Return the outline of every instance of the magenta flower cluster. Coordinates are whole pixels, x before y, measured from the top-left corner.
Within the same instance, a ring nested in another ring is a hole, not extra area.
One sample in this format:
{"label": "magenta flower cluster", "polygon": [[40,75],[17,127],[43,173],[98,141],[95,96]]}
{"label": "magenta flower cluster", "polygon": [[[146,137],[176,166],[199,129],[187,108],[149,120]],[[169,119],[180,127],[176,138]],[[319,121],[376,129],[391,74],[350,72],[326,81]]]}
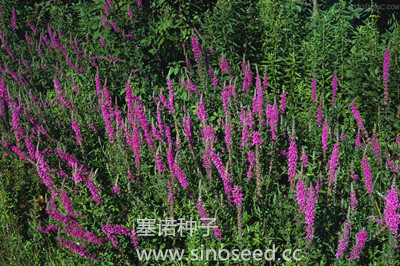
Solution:
{"label": "magenta flower cluster", "polygon": [[359,128],[361,131],[365,131],[365,128],[360,114],[355,104],[355,102],[354,100],[351,104],[351,109],[355,119],[357,123]]}
{"label": "magenta flower cluster", "polygon": [[371,194],[373,191],[372,177],[371,173],[370,166],[367,159],[364,157],[361,162],[362,164],[363,171],[365,183],[365,187],[366,187],[368,193]]}
{"label": "magenta flower cluster", "polygon": [[338,259],[342,259],[344,255],[344,253],[347,249],[348,247],[348,243],[350,235],[352,223],[350,221],[346,220],[344,223],[340,240],[339,239],[339,244],[337,249],[336,256]]}
{"label": "magenta flower cluster", "polygon": [[391,189],[387,191],[386,201],[384,214],[385,220],[386,225],[396,234],[394,235],[398,235],[399,226],[400,222],[398,209],[399,207],[398,192],[396,187],[394,186],[393,185]]}
{"label": "magenta flower cluster", "polygon": [[295,137],[296,136],[292,135],[290,137],[290,144],[288,152],[288,161],[289,165],[288,170],[289,181],[292,181],[297,174],[296,170],[297,168],[298,153],[297,148]]}
{"label": "magenta flower cluster", "polygon": [[315,211],[315,205],[317,201],[317,194],[315,189],[311,185],[309,188],[308,186],[307,200],[305,209],[305,213],[306,233],[306,239],[313,239],[314,237],[314,231]]}
{"label": "magenta flower cluster", "polygon": [[368,232],[365,230],[361,230],[357,235],[357,241],[355,245],[353,247],[351,251],[351,255],[349,259],[349,261],[355,260],[358,259],[361,251],[364,247],[367,239],[368,237]]}

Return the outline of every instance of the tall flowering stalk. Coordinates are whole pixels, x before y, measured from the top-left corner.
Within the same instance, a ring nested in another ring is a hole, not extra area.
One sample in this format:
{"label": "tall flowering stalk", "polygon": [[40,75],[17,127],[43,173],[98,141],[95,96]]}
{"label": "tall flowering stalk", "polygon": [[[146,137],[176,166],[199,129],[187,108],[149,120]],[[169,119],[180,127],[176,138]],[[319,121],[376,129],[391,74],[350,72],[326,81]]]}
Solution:
{"label": "tall flowering stalk", "polygon": [[15,9],[13,7],[12,12],[12,18],[10,23],[13,31],[17,30],[16,29],[17,20],[16,15]]}
{"label": "tall flowering stalk", "polygon": [[162,172],[166,171],[166,167],[163,161],[161,156],[159,155],[160,151],[160,146],[157,150],[157,151],[154,155],[155,164],[156,164],[159,174]]}
{"label": "tall flowering stalk", "polygon": [[339,244],[337,249],[336,256],[338,259],[342,259],[344,255],[344,253],[347,249],[348,247],[348,243],[350,235],[352,223],[347,219],[346,219],[343,226],[341,237],[339,241]]}
{"label": "tall flowering stalk", "polygon": [[120,246],[117,239],[114,235],[123,235],[128,236],[131,238],[131,242],[136,249],[140,249],[139,248],[138,238],[134,230],[131,231],[124,227],[120,225],[112,225],[108,224],[104,226],[102,226],[102,231],[106,234],[108,238],[116,249],[118,249],[122,254],[122,250]]}
{"label": "tall flowering stalk", "polygon": [[106,129],[110,142],[113,143],[115,138],[115,133],[114,128],[111,122],[111,115],[105,103],[103,101],[101,104],[101,110],[106,127]]}
{"label": "tall flowering stalk", "polygon": [[248,159],[248,163],[250,164],[247,174],[247,178],[250,179],[252,178],[252,169],[254,168],[255,164],[255,155],[253,151],[249,150],[247,155]]}
{"label": "tall flowering stalk", "polygon": [[361,135],[359,131],[358,131],[355,137],[355,149],[362,147],[363,145],[361,141]]}
{"label": "tall flowering stalk", "polygon": [[260,160],[261,146],[263,141],[260,132],[256,131],[255,131],[252,134],[252,145],[255,146],[256,150],[255,157],[255,169],[256,183],[256,187],[257,195],[261,197],[261,182],[262,178]]}
{"label": "tall flowering stalk", "polygon": [[289,181],[292,188],[293,181],[297,174],[296,169],[297,168],[298,152],[295,138],[294,131],[290,137],[290,144],[288,152],[288,159],[289,167],[288,171]]}
{"label": "tall flowering stalk", "polygon": [[229,173],[228,173],[226,168],[222,161],[223,160],[219,157],[214,149],[213,148],[210,152],[212,161],[220,174],[223,182],[224,187],[224,191],[225,193],[228,197],[228,199],[230,199],[232,190],[233,189],[232,184],[232,182]]}
{"label": "tall flowering stalk", "polygon": [[398,165],[396,162],[396,165],[391,161],[389,157],[387,157],[387,164],[390,168],[390,169],[394,170],[395,173],[399,173],[399,169],[397,165]]}
{"label": "tall flowering stalk", "polygon": [[192,121],[190,117],[182,117],[182,126],[183,124],[184,133],[190,146],[192,146]]}
{"label": "tall flowering stalk", "polygon": [[218,78],[214,73],[213,76],[212,83],[214,88],[217,88],[218,84]]}
{"label": "tall flowering stalk", "polygon": [[317,122],[318,126],[321,126],[322,125],[323,117],[323,109],[322,104],[321,102],[318,106],[317,115]]}
{"label": "tall flowering stalk", "polygon": [[108,17],[110,14],[108,5],[104,2],[103,3],[103,7],[106,14]]}
{"label": "tall flowering stalk", "polygon": [[380,147],[377,136],[375,135],[373,135],[371,141],[371,142],[373,149],[375,157],[377,161],[378,166],[379,165],[380,157]]}
{"label": "tall flowering stalk", "polygon": [[234,186],[232,192],[232,202],[236,204],[239,207],[241,207],[243,199],[243,195],[240,191],[243,189],[240,187]]}
{"label": "tall flowering stalk", "polygon": [[103,90],[102,90],[100,78],[98,72],[95,79],[96,85],[96,91],[101,108],[102,115],[106,126],[106,131],[110,141],[112,143],[114,142],[115,134],[114,128],[111,122],[111,118],[112,114],[110,109],[111,107],[111,101],[108,95],[107,94],[108,90],[104,85]]}
{"label": "tall flowering stalk", "polygon": [[110,19],[109,22],[111,25],[113,29],[116,33],[119,33],[120,31],[116,24]]}
{"label": "tall flowering stalk", "polygon": [[106,48],[106,43],[102,36],[100,36],[100,42],[103,47]]}
{"label": "tall flowering stalk", "polygon": [[167,181],[168,198],[170,214],[170,217],[174,217],[174,203],[176,199],[175,196],[173,189],[173,180],[171,181]]}
{"label": "tall flowering stalk", "polygon": [[130,10],[128,6],[127,11],[128,15],[131,21],[132,20],[134,19],[134,17],[133,13],[131,9]]}
{"label": "tall flowering stalk", "polygon": [[315,205],[317,201],[317,195],[316,191],[311,184],[308,188],[307,199],[305,211],[305,222],[307,226],[306,227],[306,239],[310,240],[314,238],[314,230],[315,210]]}
{"label": "tall flowering stalk", "polygon": [[390,49],[389,44],[385,51],[383,65],[383,76],[384,94],[384,103],[387,104],[388,102],[389,97],[388,94],[388,85],[389,75],[390,57]]}
{"label": "tall flowering stalk", "polygon": [[168,181],[167,180],[168,196],[168,201],[173,202],[175,201],[175,196],[173,192],[172,185],[172,183]]}
{"label": "tall flowering stalk", "polygon": [[36,33],[36,30],[34,26],[27,20],[26,22],[34,34]]}
{"label": "tall flowering stalk", "polygon": [[268,77],[265,73],[263,80],[263,88],[265,92],[268,88]]}
{"label": "tall flowering stalk", "polygon": [[[196,206],[198,211],[200,215],[201,220],[202,220],[204,225],[207,226],[207,222],[209,219],[205,209],[202,201],[200,200],[202,199],[198,199],[196,202]],[[218,239],[222,240],[221,232],[214,220],[213,224],[214,236]]]}
{"label": "tall flowering stalk", "polygon": [[246,76],[248,89],[250,89],[250,88],[252,84],[252,74],[250,66],[250,63],[247,64]]}
{"label": "tall flowering stalk", "polygon": [[26,135],[25,138],[25,142],[29,153],[29,157],[30,157],[32,161],[36,161],[38,159],[36,152],[36,148],[35,148],[33,143]]}
{"label": "tall flowering stalk", "polygon": [[249,90],[251,86],[252,80],[252,73],[249,65],[244,59],[242,63],[243,81],[243,88],[242,86],[243,93],[247,93]]}
{"label": "tall flowering stalk", "polygon": [[361,251],[364,247],[367,239],[368,237],[368,232],[365,230],[360,230],[358,234],[357,235],[357,239],[356,243],[353,247],[352,249],[350,258],[348,260],[350,261],[358,259]]}
{"label": "tall flowering stalk", "polygon": [[242,139],[241,144],[242,148],[245,148],[246,144],[249,140],[250,135],[249,131],[249,127],[246,120],[247,120],[246,115],[246,113],[243,109],[240,113],[240,120],[242,127]]}
{"label": "tall flowering stalk", "polygon": [[243,195],[240,191],[243,189],[240,187],[236,187],[236,185],[233,189],[232,194],[232,202],[236,204],[238,208],[237,213],[238,229],[239,233],[239,237],[241,240],[242,236],[242,230],[243,232],[242,223],[242,207]]}
{"label": "tall flowering stalk", "polygon": [[229,65],[227,59],[223,56],[221,59],[220,67],[222,72],[225,72],[229,74],[231,73]]}
{"label": "tall flowering stalk", "polygon": [[201,65],[200,58],[202,54],[202,50],[199,42],[195,36],[196,35],[192,35],[191,39],[192,47],[192,48],[194,55],[195,60],[198,65],[198,72],[201,73]]}
{"label": "tall flowering stalk", "polygon": [[101,20],[104,27],[108,29],[109,27],[109,26],[104,16],[103,15],[102,13],[101,16]]}
{"label": "tall flowering stalk", "polygon": [[6,86],[5,82],[6,78],[4,73],[3,71],[2,77],[0,81],[0,93],[1,101],[3,105],[4,109],[4,112],[7,113],[6,111],[10,105],[10,100]]}
{"label": "tall flowering stalk", "polygon": [[63,237],[59,237],[59,243],[65,247],[84,257],[94,260],[98,260],[99,258],[95,255],[91,254],[85,249],[85,245],[75,243],[69,240],[67,240]]}
{"label": "tall flowering stalk", "polygon": [[[17,141],[17,146],[20,147],[20,143],[21,139],[25,136],[25,131],[21,125],[20,122],[20,118],[21,108],[22,108],[19,104],[12,109],[12,129],[13,127],[15,137]],[[16,105],[16,103],[13,104]]]}
{"label": "tall flowering stalk", "polygon": [[100,205],[102,204],[101,197],[99,195],[99,190],[95,184],[94,184],[92,180],[85,178],[84,179],[84,180],[91,194],[93,200],[96,204]]}
{"label": "tall flowering stalk", "polygon": [[[135,109],[138,120],[138,121],[143,130],[148,147],[154,152],[155,151],[154,144],[154,140],[153,135],[151,131],[151,127],[150,123],[149,123],[144,110],[144,106],[142,100],[141,100],[137,97],[133,95],[132,90],[128,94],[128,89],[127,91],[127,100],[133,101],[132,103],[128,103],[128,107],[132,113],[133,109],[134,111]],[[131,120],[134,115],[131,113],[127,116]],[[129,88],[128,86],[127,89]]]}
{"label": "tall flowering stalk", "polygon": [[174,91],[172,81],[169,79],[167,79],[168,88],[169,92],[169,104],[170,110],[169,108],[169,113],[171,113],[175,112],[175,108],[174,95]]}
{"label": "tall flowering stalk", "polygon": [[335,182],[335,176],[337,171],[336,169],[339,161],[340,147],[340,143],[336,143],[333,148],[331,158],[329,164],[329,176],[328,178],[329,184]]}
{"label": "tall flowering stalk", "polygon": [[55,192],[55,188],[54,187],[53,182],[50,175],[50,168],[46,161],[45,162],[44,156],[38,153],[37,152],[38,162],[36,169],[36,170],[39,176],[43,181],[46,186],[50,191]]}
{"label": "tall flowering stalk", "polygon": [[316,101],[316,80],[315,76],[313,76],[311,82],[311,98],[314,105]]}
{"label": "tall flowering stalk", "polygon": [[80,130],[79,126],[75,119],[73,117],[71,120],[73,130],[74,130],[77,143],[78,146],[80,146],[83,140]]}
{"label": "tall flowering stalk", "polygon": [[301,156],[302,162],[305,168],[306,167],[307,169],[308,165],[308,157],[304,149],[304,146],[302,149],[302,154]]}
{"label": "tall flowering stalk", "polygon": [[286,107],[287,95],[285,91],[283,90],[282,94],[281,95],[280,110],[282,114],[284,114],[286,109]]}
{"label": "tall flowering stalk", "polygon": [[322,137],[321,135],[322,143],[322,148],[324,157],[325,159],[326,153],[326,152],[328,149],[329,130],[329,126],[327,121],[325,118],[325,121],[323,125],[322,132]]}
{"label": "tall flowering stalk", "polygon": [[305,180],[302,178],[301,178],[297,180],[296,191],[297,202],[299,206],[299,210],[301,214],[302,213],[305,211],[306,205],[306,193],[307,195],[305,184]]}
{"label": "tall flowering stalk", "polygon": [[231,111],[229,109],[230,105],[230,97],[228,89],[226,85],[224,84],[222,87],[222,100],[224,112],[227,113]]}
{"label": "tall flowering stalk", "polygon": [[208,176],[210,182],[212,182],[211,169],[211,150],[213,149],[213,145],[216,140],[215,133],[211,126],[205,126],[201,132],[202,142],[204,146],[203,153],[203,165],[207,172],[207,176]]}
{"label": "tall flowering stalk", "polygon": [[365,186],[367,190],[368,194],[369,193],[371,197],[372,195],[373,190],[372,177],[370,167],[370,166],[366,157],[363,157],[361,162],[362,164],[364,178],[365,182]]}
{"label": "tall flowering stalk", "polygon": [[200,94],[198,90],[196,85],[189,79],[188,78],[187,85],[187,90],[190,95],[193,93],[191,92],[197,93],[195,94]]}
{"label": "tall flowering stalk", "polygon": [[127,133],[126,135],[126,139],[127,143],[134,153],[135,165],[137,173],[137,175],[139,175],[141,162],[141,152],[142,136],[138,126],[135,121],[134,123],[133,120],[131,125],[132,129],[131,133]]}
{"label": "tall flowering stalk", "polygon": [[66,211],[67,211],[67,215],[71,216],[72,217],[78,217],[81,215],[76,215],[70,199],[66,191],[62,189],[61,190],[60,195]]}
{"label": "tall flowering stalk", "polygon": [[231,128],[231,122],[230,115],[229,117],[227,113],[224,125],[224,128],[225,138],[224,138],[228,151],[230,151],[232,141]]}
{"label": "tall flowering stalk", "polygon": [[187,58],[186,57],[185,62],[186,66],[189,72],[189,76],[192,77],[196,76],[195,75],[192,68],[192,65],[189,59]]}
{"label": "tall flowering stalk", "polygon": [[116,195],[119,195],[120,193],[120,189],[118,184],[115,184],[112,188],[112,193]]}
{"label": "tall flowering stalk", "polygon": [[335,99],[337,91],[337,81],[338,83],[337,75],[335,72],[332,80],[332,106],[335,107],[336,107],[335,103]]}
{"label": "tall flowering stalk", "polygon": [[195,153],[193,145],[193,138],[192,140],[193,135],[192,124],[192,120],[190,117],[186,116],[185,115],[182,119],[182,123],[185,135],[189,145],[193,159],[195,163],[198,172],[201,176],[201,171]]}
{"label": "tall flowering stalk", "polygon": [[279,117],[279,110],[277,105],[275,103],[274,105],[268,104],[266,109],[266,113],[267,123],[269,123],[271,132],[271,139],[273,143],[276,141],[276,136],[277,128]]}
{"label": "tall flowering stalk", "polygon": [[207,122],[208,118],[206,110],[204,104],[204,100],[202,95],[198,103],[198,107],[196,111],[197,114],[200,121],[204,123]]}
{"label": "tall flowering stalk", "polygon": [[107,0],[107,3],[111,9],[114,9],[113,6],[112,0]]}
{"label": "tall flowering stalk", "polygon": [[263,101],[263,91],[261,85],[261,81],[259,76],[257,76],[256,79],[256,94],[254,98],[253,96],[253,114],[256,115],[260,116],[262,114],[263,110],[262,111]]}
{"label": "tall flowering stalk", "polygon": [[189,184],[185,175],[179,164],[177,162],[175,157],[174,168],[175,174],[177,177],[183,188],[186,189],[188,188]]}
{"label": "tall flowering stalk", "polygon": [[77,183],[81,182],[85,182],[91,194],[93,201],[100,205],[102,204],[101,199],[98,193],[99,190],[93,182],[84,175],[88,175],[90,177],[93,173],[89,173],[85,166],[79,163],[77,159],[73,156],[69,154],[63,152],[59,150],[56,151],[60,158],[63,158],[70,167],[75,169],[75,172],[73,176],[75,180]]}
{"label": "tall flowering stalk", "polygon": [[351,205],[351,210],[353,213],[356,209],[358,204],[356,192],[353,186],[353,182],[351,185],[350,199]]}
{"label": "tall flowering stalk", "polygon": [[384,212],[385,222],[389,229],[393,231],[396,237],[397,237],[400,223],[399,214],[398,210],[399,208],[398,191],[396,187],[395,182],[395,177],[393,180],[391,189],[387,191],[387,195],[385,199],[385,210]]}
{"label": "tall flowering stalk", "polygon": [[360,130],[361,131],[366,135],[366,130],[363,123],[361,116],[358,110],[356,105],[355,104],[355,100],[353,100],[351,104],[351,109],[355,119],[357,123]]}

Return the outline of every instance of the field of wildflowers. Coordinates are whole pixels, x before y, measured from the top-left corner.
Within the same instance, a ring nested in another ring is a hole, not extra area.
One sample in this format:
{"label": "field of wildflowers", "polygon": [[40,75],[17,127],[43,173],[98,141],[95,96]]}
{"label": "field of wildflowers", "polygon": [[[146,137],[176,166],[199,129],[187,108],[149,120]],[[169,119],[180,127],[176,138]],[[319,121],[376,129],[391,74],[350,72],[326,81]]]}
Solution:
{"label": "field of wildflowers", "polygon": [[[399,218],[400,102],[399,91],[400,69],[400,26],[394,15],[385,29],[378,28],[373,9],[355,9],[351,2],[340,1],[330,6],[322,0],[319,5],[302,1],[217,1],[211,4],[177,1],[137,1],[95,0],[52,4],[47,1],[28,4],[8,0],[0,4],[0,134],[0,265],[21,263],[110,264],[154,265],[163,261],[140,261],[136,251],[150,249],[184,249],[188,251],[202,247],[216,249],[269,249],[274,245],[280,249],[301,249],[297,256],[303,264],[362,264],[373,263],[394,265],[400,262],[399,239]],[[245,26],[241,20],[251,16],[258,18]],[[243,260],[218,262],[228,264],[247,263]],[[201,229],[212,229],[207,237]],[[225,22],[215,23],[216,15]],[[195,220],[197,229],[190,228]]]}

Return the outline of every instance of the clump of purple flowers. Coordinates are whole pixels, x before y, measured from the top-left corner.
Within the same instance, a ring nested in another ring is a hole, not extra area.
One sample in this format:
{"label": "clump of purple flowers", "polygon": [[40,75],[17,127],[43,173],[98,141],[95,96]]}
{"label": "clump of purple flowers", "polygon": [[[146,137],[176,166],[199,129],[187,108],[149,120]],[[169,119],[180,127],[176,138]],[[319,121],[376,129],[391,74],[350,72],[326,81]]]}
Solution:
{"label": "clump of purple flowers", "polygon": [[390,228],[397,236],[399,227],[400,222],[398,210],[399,206],[398,193],[397,189],[395,185],[395,181],[394,181],[391,189],[387,191],[386,201],[384,214],[385,218],[385,222],[389,229]]}
{"label": "clump of purple flowers", "polygon": [[315,104],[316,100],[316,81],[315,76],[312,77],[311,86],[311,96],[313,104]]}
{"label": "clump of purple flowers", "polygon": [[307,169],[308,165],[308,157],[305,151],[304,152],[304,147],[302,153],[301,157],[302,155],[301,159],[302,157],[302,162],[305,168],[306,167]]}
{"label": "clump of purple flowers", "polygon": [[354,116],[354,118],[355,118],[359,128],[361,131],[365,131],[365,128],[360,114],[358,110],[356,104],[355,106],[355,101],[352,101],[351,105],[351,109]]}
{"label": "clump of purple flowers", "polygon": [[305,222],[307,226],[306,229],[306,239],[310,239],[310,240],[314,238],[314,230],[315,210],[315,204],[317,201],[317,194],[315,189],[311,186],[308,189],[307,200],[305,210]]}
{"label": "clump of purple flowers", "polygon": [[296,142],[294,134],[293,133],[290,137],[290,144],[288,152],[288,157],[289,169],[288,171],[289,181],[292,182],[294,178],[297,174],[296,170],[297,166],[298,154]]}
{"label": "clump of purple flowers", "polygon": [[344,224],[341,236],[336,254],[336,256],[338,259],[342,259],[345,251],[347,250],[350,232],[352,230],[351,225],[352,227],[352,223],[349,221],[347,219],[344,223]]}
{"label": "clump of purple flowers", "polygon": [[337,81],[338,83],[337,75],[335,72],[332,80],[332,106],[335,107],[336,107],[335,104],[335,99],[337,91]]}
{"label": "clump of purple flowers", "polygon": [[240,187],[234,186],[233,190],[232,191],[232,202],[236,204],[237,206],[241,207],[242,202],[243,198],[243,194],[240,191],[243,189]]}
{"label": "clump of purple flowers", "polygon": [[387,104],[388,98],[389,100],[388,91],[388,85],[389,75],[390,57],[390,50],[389,45],[385,51],[383,65],[383,76],[384,92],[384,96],[385,104]]}
{"label": "clump of purple flowers", "polygon": [[329,126],[327,121],[326,119],[323,125],[322,132],[322,137],[321,135],[322,141],[322,148],[324,155],[328,149],[329,130]]}
{"label": "clump of purple flowers", "polygon": [[370,195],[373,191],[372,181],[372,177],[371,173],[370,166],[367,159],[365,158],[366,157],[362,158],[362,165],[365,182],[365,186],[367,190],[367,191]]}
{"label": "clump of purple flowers", "polygon": [[364,247],[368,236],[368,232],[365,230],[361,230],[357,235],[357,241],[355,246],[353,246],[349,260],[350,261],[358,259],[361,251]]}
{"label": "clump of purple flowers", "polygon": [[375,156],[375,157],[378,163],[376,164],[379,164],[380,156],[380,146],[376,135],[373,135],[371,141],[372,147],[373,145],[373,149]]}
{"label": "clump of purple flowers", "polygon": [[115,184],[112,189],[112,191],[115,195],[119,195],[120,193],[120,189],[118,185],[119,184]]}
{"label": "clump of purple flowers", "polygon": [[81,144],[83,140],[80,130],[80,129],[78,124],[74,118],[72,118],[71,121],[72,123],[72,127],[75,133],[77,144],[77,145],[81,145]]}

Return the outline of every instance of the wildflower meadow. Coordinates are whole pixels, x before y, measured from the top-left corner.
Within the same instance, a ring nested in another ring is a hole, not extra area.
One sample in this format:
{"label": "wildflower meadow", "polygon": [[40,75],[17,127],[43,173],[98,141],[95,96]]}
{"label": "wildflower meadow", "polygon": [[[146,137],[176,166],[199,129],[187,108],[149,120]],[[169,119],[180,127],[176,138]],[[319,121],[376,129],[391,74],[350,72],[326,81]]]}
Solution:
{"label": "wildflower meadow", "polygon": [[0,265],[156,265],[160,264],[183,265],[304,265],[334,265],[399,264],[400,110],[400,4],[396,2],[297,0],[182,1],[178,0],[83,0],[41,1],[1,0],[0,8]]}

